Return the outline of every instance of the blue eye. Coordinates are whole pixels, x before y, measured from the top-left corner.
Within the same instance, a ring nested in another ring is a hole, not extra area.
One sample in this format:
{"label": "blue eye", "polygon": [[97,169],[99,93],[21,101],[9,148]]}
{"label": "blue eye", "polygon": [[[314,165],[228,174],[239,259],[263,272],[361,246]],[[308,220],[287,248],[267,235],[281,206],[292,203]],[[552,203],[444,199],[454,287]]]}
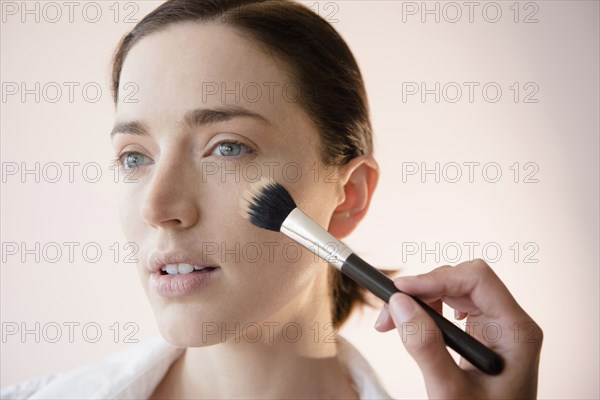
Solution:
{"label": "blue eye", "polygon": [[150,159],[142,154],[134,152],[125,152],[119,156],[118,160],[119,164],[124,170],[128,170],[140,167],[144,165],[149,163]]}
{"label": "blue eye", "polygon": [[242,143],[234,141],[225,141],[218,144],[215,149],[214,154],[227,157],[233,157],[241,155],[247,153],[251,153],[254,151],[250,147]]}

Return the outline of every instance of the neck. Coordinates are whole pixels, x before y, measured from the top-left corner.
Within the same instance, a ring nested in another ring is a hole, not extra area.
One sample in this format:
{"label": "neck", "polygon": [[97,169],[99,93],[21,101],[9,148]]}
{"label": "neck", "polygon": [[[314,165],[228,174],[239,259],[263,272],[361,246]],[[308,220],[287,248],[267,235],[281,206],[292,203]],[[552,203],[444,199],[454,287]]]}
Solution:
{"label": "neck", "polygon": [[[341,386],[348,390],[351,383],[338,359],[335,343],[314,343],[312,338],[305,340],[302,336],[298,342],[292,343],[283,339],[267,343],[261,342],[249,343],[242,340],[238,343],[233,340],[224,344],[203,348],[189,348],[180,360],[181,375],[182,381],[189,382],[188,391],[206,398],[335,398]],[[299,325],[303,332],[309,332],[310,325]]]}
{"label": "neck", "polygon": [[[175,362],[151,398],[275,398],[279,399],[294,398],[358,398],[346,369],[338,357],[335,331],[332,325],[329,301],[313,301],[308,298],[299,303],[302,307],[295,306],[299,310],[311,310],[312,316],[295,314],[283,309],[280,314],[270,317],[268,322],[258,323],[221,332],[221,336],[228,340],[214,346],[187,348],[183,356]],[[324,297],[310,297],[316,300]]]}

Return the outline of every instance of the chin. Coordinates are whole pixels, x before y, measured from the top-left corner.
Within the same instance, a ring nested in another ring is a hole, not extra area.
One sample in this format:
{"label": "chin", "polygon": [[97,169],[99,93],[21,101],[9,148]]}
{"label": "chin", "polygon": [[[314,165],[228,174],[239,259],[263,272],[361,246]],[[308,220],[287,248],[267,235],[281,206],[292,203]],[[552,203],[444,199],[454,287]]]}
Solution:
{"label": "chin", "polygon": [[241,336],[244,325],[241,315],[231,315],[231,311],[211,305],[210,307],[195,304],[169,303],[167,304],[153,304],[155,319],[161,335],[166,341],[178,347],[204,347],[222,343],[231,340],[235,340],[237,336]]}
{"label": "chin", "polygon": [[160,332],[165,341],[169,343],[174,346],[182,348],[192,348],[207,347],[223,343],[218,336],[208,336],[203,339],[200,335],[194,334],[187,334],[180,332],[164,332],[161,328]]}
{"label": "chin", "polygon": [[166,341],[177,347],[200,347],[211,346],[217,344],[222,343],[221,336],[219,328],[220,324],[215,322],[206,322],[210,320],[197,321],[193,318],[184,318],[180,316],[167,315],[162,315],[156,319],[160,334]]}

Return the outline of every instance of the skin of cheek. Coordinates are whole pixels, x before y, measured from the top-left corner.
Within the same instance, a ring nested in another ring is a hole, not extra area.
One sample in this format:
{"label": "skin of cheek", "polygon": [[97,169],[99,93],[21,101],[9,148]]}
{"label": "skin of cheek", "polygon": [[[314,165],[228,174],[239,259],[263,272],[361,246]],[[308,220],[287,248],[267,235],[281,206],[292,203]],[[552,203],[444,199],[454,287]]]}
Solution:
{"label": "skin of cheek", "polygon": [[[157,229],[148,225],[141,216],[140,208],[144,197],[144,187],[149,183],[150,177],[142,177],[137,184],[123,184],[120,191],[120,209],[122,224],[128,241],[136,242],[140,247],[140,262],[138,269],[142,284],[152,306],[161,334],[173,344],[186,347],[207,346],[235,338],[230,332],[253,323],[266,328],[264,322],[277,323],[282,326],[289,322],[296,322],[314,299],[321,299],[326,291],[327,271],[329,266],[283,234],[258,228],[252,225],[239,214],[239,198],[250,183],[243,180],[236,182],[235,177],[223,180],[219,174],[203,183],[200,171],[198,171],[196,197],[200,217],[197,225],[181,236],[192,237],[197,246],[183,248],[188,252],[220,266],[220,274],[208,285],[193,295],[182,299],[163,299],[149,289],[149,274],[146,268],[148,256],[155,249],[163,247],[157,241]],[[274,177],[278,182],[283,182],[299,205],[325,228],[334,207],[335,189],[332,184],[315,182],[310,175],[304,173],[299,181],[292,183],[279,174]],[[295,159],[282,155],[270,162],[294,162],[305,172],[317,161],[315,152],[300,152]],[[331,202],[329,208],[323,205]]]}

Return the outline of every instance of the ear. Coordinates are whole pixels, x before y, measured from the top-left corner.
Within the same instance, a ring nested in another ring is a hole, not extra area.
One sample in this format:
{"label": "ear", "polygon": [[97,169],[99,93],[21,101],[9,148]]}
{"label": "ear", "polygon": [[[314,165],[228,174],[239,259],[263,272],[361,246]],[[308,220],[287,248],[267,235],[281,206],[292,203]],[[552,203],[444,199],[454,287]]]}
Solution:
{"label": "ear", "polygon": [[328,229],[331,234],[337,238],[341,239],[349,235],[356,227],[366,214],[379,177],[379,166],[373,157],[369,155],[363,155],[353,159],[347,164],[343,166],[339,174],[339,184],[342,185],[344,194],[342,202],[338,204],[331,218]]}

